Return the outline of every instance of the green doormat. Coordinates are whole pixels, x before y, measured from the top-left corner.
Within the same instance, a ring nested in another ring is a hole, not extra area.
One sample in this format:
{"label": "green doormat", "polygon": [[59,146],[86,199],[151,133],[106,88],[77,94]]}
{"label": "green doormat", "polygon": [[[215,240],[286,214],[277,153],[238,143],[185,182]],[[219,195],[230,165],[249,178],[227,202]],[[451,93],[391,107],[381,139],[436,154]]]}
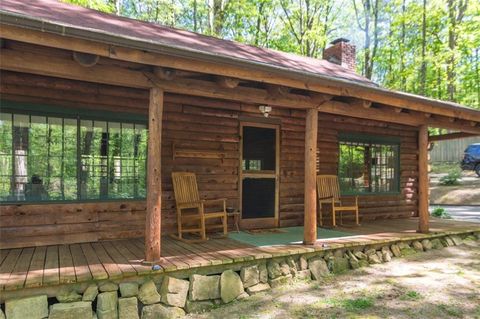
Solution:
{"label": "green doormat", "polygon": [[[279,245],[297,243],[301,243],[303,240],[303,227],[301,226],[295,227],[281,228],[282,232],[272,233],[274,232],[269,232],[249,233],[241,231],[240,233],[229,233],[229,238],[248,244],[255,246],[264,246]],[[345,237],[355,235],[348,233],[329,229],[317,228],[317,239],[323,239],[341,237]]]}

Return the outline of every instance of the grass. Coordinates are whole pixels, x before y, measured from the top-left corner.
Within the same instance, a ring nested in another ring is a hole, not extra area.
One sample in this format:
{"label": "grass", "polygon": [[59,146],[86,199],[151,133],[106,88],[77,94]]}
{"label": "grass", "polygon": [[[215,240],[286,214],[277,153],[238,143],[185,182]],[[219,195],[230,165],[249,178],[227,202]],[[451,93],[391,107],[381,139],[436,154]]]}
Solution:
{"label": "grass", "polygon": [[409,291],[400,297],[401,300],[417,300],[422,298],[422,295],[419,293],[415,291]]}
{"label": "grass", "polygon": [[346,310],[352,312],[363,310],[370,308],[374,305],[373,299],[368,297],[366,298],[359,298],[343,300],[342,303],[342,307]]}
{"label": "grass", "polygon": [[458,163],[432,163],[431,166],[431,173],[436,174],[447,173],[453,170],[458,169],[459,165]]}
{"label": "grass", "polygon": [[463,313],[462,309],[454,305],[443,304],[439,304],[438,307],[444,312],[448,315],[454,317],[460,318],[463,317]]}

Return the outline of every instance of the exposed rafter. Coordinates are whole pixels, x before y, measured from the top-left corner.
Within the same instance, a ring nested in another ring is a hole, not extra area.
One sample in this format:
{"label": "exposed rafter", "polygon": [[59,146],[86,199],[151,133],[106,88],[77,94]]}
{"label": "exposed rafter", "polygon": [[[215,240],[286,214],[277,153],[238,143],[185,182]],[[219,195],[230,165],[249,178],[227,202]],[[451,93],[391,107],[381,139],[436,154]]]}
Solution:
{"label": "exposed rafter", "polygon": [[382,104],[379,108],[375,107],[366,108],[358,106],[354,100],[352,104],[330,100],[334,96],[314,93],[308,96],[299,94],[289,93],[282,96],[274,96],[265,89],[251,87],[239,86],[230,89],[224,88],[216,82],[185,78],[179,78],[174,81],[162,79],[153,72],[142,72],[110,64],[97,65],[87,68],[81,66],[74,61],[31,53],[14,51],[10,49],[1,49],[2,58],[0,62],[1,68],[6,70],[58,77],[68,79],[138,88],[160,87],[166,92],[237,101],[255,104],[261,104],[299,109],[316,108],[320,111],[330,113],[389,122],[417,126],[425,124],[436,127],[447,128],[470,133],[480,133],[480,127],[470,125],[470,121],[458,120],[451,122],[448,117],[436,116],[427,119],[422,112],[413,111],[396,113],[393,107]]}

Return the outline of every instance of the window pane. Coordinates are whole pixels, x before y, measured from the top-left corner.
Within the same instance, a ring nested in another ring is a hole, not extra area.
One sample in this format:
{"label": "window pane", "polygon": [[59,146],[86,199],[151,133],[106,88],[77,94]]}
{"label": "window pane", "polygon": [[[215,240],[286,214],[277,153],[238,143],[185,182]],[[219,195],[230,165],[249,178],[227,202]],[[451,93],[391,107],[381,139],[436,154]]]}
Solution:
{"label": "window pane", "polygon": [[339,179],[342,192],[350,193],[352,192],[356,193],[371,192],[377,193],[380,192],[391,192],[398,191],[398,160],[399,146],[395,144],[390,145],[382,144],[341,141],[339,146],[340,150],[339,167]]}
{"label": "window pane", "polygon": [[147,134],[146,126],[128,123],[73,119],[57,117],[4,113],[0,113],[0,135],[2,142],[0,146],[0,201],[43,201],[121,198],[144,198],[146,194],[146,168]]}
{"label": "window pane", "polygon": [[12,114],[8,113],[0,113],[0,138],[2,142],[0,145],[0,200],[2,201],[11,200],[12,172],[13,165],[12,148]]}

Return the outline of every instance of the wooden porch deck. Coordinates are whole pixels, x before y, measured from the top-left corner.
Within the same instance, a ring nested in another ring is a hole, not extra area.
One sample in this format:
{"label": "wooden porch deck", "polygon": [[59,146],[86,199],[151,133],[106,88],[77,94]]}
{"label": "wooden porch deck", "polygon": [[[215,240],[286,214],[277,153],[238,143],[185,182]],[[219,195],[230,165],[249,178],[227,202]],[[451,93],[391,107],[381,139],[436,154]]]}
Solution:
{"label": "wooden porch deck", "polygon": [[417,234],[418,218],[384,220],[366,223],[359,227],[351,228],[339,227],[338,230],[344,230],[354,234],[354,236],[318,240],[316,245],[308,246],[296,244],[256,247],[227,238],[221,239],[212,239],[203,243],[188,244],[165,237],[162,243],[162,260],[160,270],[153,271],[150,266],[143,265],[141,262],[144,257],[144,248],[143,239],[122,240],[75,244],[0,250],[0,293],[26,288],[35,288],[90,281],[94,280],[117,279],[183,270],[188,270],[193,268],[235,263],[258,259],[262,259],[359,245],[390,242],[466,232],[480,231],[480,224],[449,220],[431,219],[431,235]]}

